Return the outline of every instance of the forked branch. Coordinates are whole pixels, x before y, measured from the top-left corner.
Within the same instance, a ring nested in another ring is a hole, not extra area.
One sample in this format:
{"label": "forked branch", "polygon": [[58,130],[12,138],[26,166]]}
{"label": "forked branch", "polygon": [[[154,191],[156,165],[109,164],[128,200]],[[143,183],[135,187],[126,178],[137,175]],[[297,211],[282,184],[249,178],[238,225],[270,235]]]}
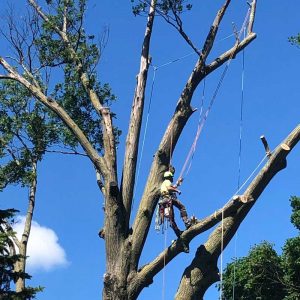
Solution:
{"label": "forked branch", "polygon": [[[184,251],[190,242],[198,235],[210,229],[224,219],[224,231],[223,247],[225,248],[234,234],[240,224],[268,184],[275,175],[286,166],[286,158],[300,139],[300,125],[298,125],[288,136],[274,151],[271,157],[255,178],[248,186],[243,195],[235,196],[216,212],[200,221],[189,229],[183,232],[180,238],[173,243],[161,253],[150,263],[142,267],[138,272],[132,283],[132,287],[135,289],[143,288],[146,284],[152,281],[154,276],[158,273],[171,261],[179,254]],[[216,261],[221,252],[221,239],[220,235],[222,223],[213,232],[204,246],[214,261]],[[203,255],[203,251],[199,251],[196,255]],[[185,287],[185,283],[181,285]],[[199,259],[194,260],[199,262]],[[188,266],[189,271],[191,266]]]}
{"label": "forked branch", "polygon": [[51,110],[58,115],[59,118],[63,121],[73,134],[74,134],[92,162],[97,168],[104,176],[108,173],[108,170],[105,162],[88,140],[84,133],[60,105],[53,99],[46,96],[41,90],[41,89],[30,82],[25,78],[18,73],[12,66],[10,66],[4,58],[0,57],[0,63],[3,67],[8,73],[8,77],[13,80],[17,81],[27,88],[32,94],[35,98]]}
{"label": "forked branch", "polygon": [[[248,11],[249,15],[247,13],[243,26],[242,26],[241,32],[242,31],[244,30],[244,26],[246,27],[247,25],[247,35],[242,39],[244,40],[240,41],[237,38],[235,45],[230,49],[226,51],[205,67],[206,74],[210,73],[221,66],[222,65],[229,60],[233,58],[251,42],[256,38],[256,34],[252,32],[253,28],[256,9],[256,0],[253,0],[250,7]],[[248,15],[249,16],[249,20],[247,19]]]}
{"label": "forked branch", "polygon": [[[200,82],[208,75],[205,63],[206,59],[212,49],[218,30],[219,26],[231,0],[227,0],[218,12],[208,35],[204,43],[202,53],[195,65],[177,103],[174,114],[168,126],[162,139],[152,165],[144,192],[133,227],[132,243],[135,250],[132,254],[133,264],[137,269],[139,258],[147,236],[153,213],[159,197],[159,186],[162,180],[162,175],[168,166],[170,161],[170,157],[175,149],[177,142],[184,128],[187,121],[194,111],[191,106],[191,101],[194,93]],[[251,35],[247,39],[233,48],[235,55],[253,40]],[[221,62],[228,61],[232,52],[225,55]],[[221,66],[221,64],[216,64],[215,68]]]}
{"label": "forked branch", "polygon": [[144,39],[142,46],[142,50],[140,62],[140,69],[137,78],[137,82],[135,91],[133,101],[126,143],[123,168],[121,190],[124,205],[126,213],[126,227],[128,227],[130,217],[133,194],[135,183],[136,167],[137,163],[138,149],[143,112],[148,71],[150,62],[149,51],[153,25],[155,16],[155,12],[156,0],[152,0],[150,5]]}
{"label": "forked branch", "polygon": [[[192,297],[197,297],[201,298],[209,285],[218,280],[217,272],[208,272],[208,267],[217,271],[217,260],[222,251],[224,250],[236,232],[239,226],[245,218],[261,194],[268,185],[272,179],[278,172],[286,167],[286,157],[300,140],[300,126],[299,124],[275,150],[265,165],[254,179],[249,185],[243,195],[244,199],[243,204],[234,212],[228,216],[224,215],[223,224],[221,223],[212,233],[205,244],[198,248],[202,250],[197,251],[194,259],[190,265],[186,269],[182,277],[176,298],[177,299],[192,299]],[[190,282],[196,282],[200,280],[205,284],[199,285],[191,286]]]}
{"label": "forked branch", "polygon": [[[63,23],[62,30],[52,22],[43,11],[41,7],[37,4],[35,0],[28,0],[29,4],[34,8],[37,13],[46,23],[50,25],[55,32],[59,35],[62,41],[70,54],[70,59],[75,63],[77,70],[80,75],[81,82],[89,96],[89,98],[97,113],[102,117],[103,131],[103,142],[105,153],[104,158],[109,170],[108,174],[112,174],[110,180],[117,182],[116,159],[116,151],[111,114],[107,108],[103,106],[95,90],[91,86],[89,77],[80,59],[77,54],[76,50],[73,46],[69,39],[67,31],[68,27],[67,20],[67,4],[65,4],[62,23]],[[80,35],[80,32],[77,34]]]}

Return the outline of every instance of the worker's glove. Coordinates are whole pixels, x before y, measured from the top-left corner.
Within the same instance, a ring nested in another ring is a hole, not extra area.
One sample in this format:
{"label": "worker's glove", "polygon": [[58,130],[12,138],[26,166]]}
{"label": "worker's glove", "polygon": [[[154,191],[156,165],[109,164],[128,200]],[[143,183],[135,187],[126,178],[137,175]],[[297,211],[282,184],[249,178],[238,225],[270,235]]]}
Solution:
{"label": "worker's glove", "polygon": [[183,178],[181,177],[177,180],[176,185],[179,186],[182,184],[183,181]]}

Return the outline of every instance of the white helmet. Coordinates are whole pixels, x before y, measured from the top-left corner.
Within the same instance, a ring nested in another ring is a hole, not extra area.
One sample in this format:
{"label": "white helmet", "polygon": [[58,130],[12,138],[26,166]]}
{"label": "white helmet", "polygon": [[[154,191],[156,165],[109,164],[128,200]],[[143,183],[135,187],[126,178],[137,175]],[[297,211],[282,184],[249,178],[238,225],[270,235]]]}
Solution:
{"label": "white helmet", "polygon": [[169,178],[172,177],[173,179],[173,175],[174,176],[172,172],[168,171],[165,172],[163,177],[165,178]]}

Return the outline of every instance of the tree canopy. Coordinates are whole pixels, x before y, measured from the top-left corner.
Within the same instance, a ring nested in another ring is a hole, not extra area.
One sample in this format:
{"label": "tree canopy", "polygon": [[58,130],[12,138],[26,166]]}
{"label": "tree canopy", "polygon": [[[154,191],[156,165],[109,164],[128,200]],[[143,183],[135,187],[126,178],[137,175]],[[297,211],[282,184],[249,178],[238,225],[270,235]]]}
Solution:
{"label": "tree canopy", "polygon": [[15,234],[12,229],[12,224],[14,216],[17,211],[13,209],[9,209],[5,210],[0,210],[0,293],[1,299],[14,300],[29,300],[35,298],[36,293],[42,291],[42,287],[35,288],[27,287],[21,291],[16,292],[13,288],[14,284],[20,277],[29,279],[32,277],[25,272],[15,272],[15,268],[14,266],[21,258],[19,254],[14,251],[13,241],[15,237]]}
{"label": "tree canopy", "polygon": [[300,198],[292,196],[290,200],[292,209],[291,221],[298,231],[297,237],[288,238],[284,244],[282,254],[278,255],[274,249],[274,246],[268,242],[263,242],[253,247],[249,252],[248,256],[236,259],[226,267],[224,274],[223,293],[225,299],[285,299],[294,300],[299,299],[300,295],[300,234],[299,230],[300,220],[299,216],[300,210]]}
{"label": "tree canopy", "polygon": [[[29,188],[27,219],[21,241],[15,241],[18,246],[27,245],[36,195],[38,170],[37,165],[48,152],[79,155],[88,159],[90,170],[95,171],[98,192],[104,200],[104,214],[95,218],[105,221],[100,233],[105,249],[105,272],[103,276],[103,299],[125,300],[138,298],[142,291],[153,283],[154,278],[172,262],[178,260],[180,254],[191,252],[191,256],[181,270],[182,274],[175,297],[177,300],[202,299],[208,288],[220,279],[218,259],[263,192],[275,176],[287,166],[287,158],[300,140],[300,126],[296,125],[284,139],[278,138],[278,145],[272,152],[264,139],[265,152],[264,165],[259,164],[255,175],[240,192],[217,204],[197,220],[174,240],[152,255],[145,254],[149,244],[150,230],[156,206],[161,195],[160,188],[164,173],[171,168],[172,157],[196,109],[191,105],[205,79],[225,67],[213,93],[212,99],[201,116],[198,129],[203,126],[221,85],[230,62],[255,40],[254,24],[256,17],[256,0],[243,6],[243,12],[239,19],[245,18],[239,33],[234,25],[231,41],[225,42],[223,48],[217,48],[217,36],[232,5],[230,0],[215,4],[204,35],[200,30],[190,35],[184,24],[184,13],[193,11],[192,1],[164,0],[132,1],[134,16],[143,15],[144,36],[142,36],[138,71],[132,104],[125,103],[131,110],[126,124],[128,131],[121,152],[118,148],[120,131],[116,125],[116,117],[111,105],[116,99],[109,85],[100,80],[99,63],[105,43],[96,46],[95,36],[86,31],[85,23],[87,0],[66,0],[48,1],[27,0],[28,15],[19,25],[11,10],[6,21],[7,29],[2,31],[2,37],[9,44],[11,53],[0,56],[0,79],[3,85],[2,95],[3,137],[1,141],[1,182],[3,189],[9,184],[20,184]],[[152,63],[151,48],[154,41],[154,24],[158,18],[176,31],[186,46],[195,55],[193,64],[188,66],[175,101],[168,100],[159,102],[168,106],[172,112],[163,116],[164,131],[159,128],[160,136],[153,153],[149,154],[152,161],[143,191],[139,197],[136,210],[132,210],[139,170],[138,159],[142,155],[141,150],[143,120],[148,118],[144,111],[148,86],[154,87],[154,77],[151,85],[148,76],[151,67],[156,70]],[[85,216],[85,223],[93,212],[89,207],[89,199],[84,195],[80,203],[71,199],[69,208],[64,205],[63,221],[72,207],[78,207],[76,218]],[[48,202],[57,202],[53,219],[63,210],[58,198]],[[206,231],[210,231],[205,242],[196,238]],[[80,174],[83,180],[75,187],[84,190],[84,174]],[[75,249],[81,241],[80,235],[76,235]],[[197,241],[196,247],[191,250],[189,246],[192,241]],[[67,179],[71,178],[73,169],[69,167]],[[198,196],[195,192],[190,197],[196,202]],[[25,251],[22,256],[23,270],[25,267]],[[275,257],[272,249],[265,249]],[[123,48],[118,45],[119,56]],[[119,83],[127,79],[120,76]],[[56,183],[49,189],[56,190]],[[90,250],[90,244],[85,248]]]}

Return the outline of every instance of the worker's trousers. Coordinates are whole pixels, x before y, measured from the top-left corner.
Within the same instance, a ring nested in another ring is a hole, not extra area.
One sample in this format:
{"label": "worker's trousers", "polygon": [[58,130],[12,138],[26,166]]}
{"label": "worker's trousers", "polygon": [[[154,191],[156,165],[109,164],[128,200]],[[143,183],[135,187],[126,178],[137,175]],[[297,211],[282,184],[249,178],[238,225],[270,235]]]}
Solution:
{"label": "worker's trousers", "polygon": [[160,208],[161,214],[169,220],[171,228],[173,229],[177,237],[179,237],[181,233],[180,229],[179,229],[175,220],[174,210],[173,208],[174,206],[178,208],[180,212],[180,215],[184,223],[186,224],[188,223],[188,219],[187,212],[185,207],[176,197],[172,196],[168,196],[163,198],[160,202]]}

